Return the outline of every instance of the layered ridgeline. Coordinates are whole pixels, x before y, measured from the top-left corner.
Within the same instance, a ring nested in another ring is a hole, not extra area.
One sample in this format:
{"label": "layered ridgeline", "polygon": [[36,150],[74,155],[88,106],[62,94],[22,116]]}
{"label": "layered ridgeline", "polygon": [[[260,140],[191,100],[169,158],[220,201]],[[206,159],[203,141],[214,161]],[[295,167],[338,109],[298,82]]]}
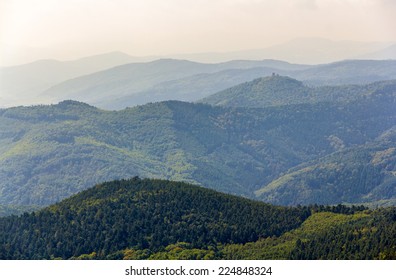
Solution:
{"label": "layered ridgeline", "polygon": [[213,64],[199,63],[185,60],[165,59],[144,63],[131,63],[83,76],[60,83],[43,92],[43,96],[56,101],[67,99],[77,100],[108,109],[122,109],[128,106],[138,105],[156,101],[173,100],[191,101],[196,100],[220,90],[250,79],[251,76],[256,77],[269,74],[277,69],[288,69],[292,70],[309,68],[309,66],[295,65],[286,62],[269,60],[257,61],[235,61]]}
{"label": "layered ridgeline", "polygon": [[[328,139],[336,152],[318,158],[311,162],[306,162],[291,169],[283,174],[278,178],[255,192],[257,197],[271,203],[290,205],[316,203],[332,204],[341,202],[355,203],[375,201],[383,205],[395,203],[396,185],[395,166],[396,162],[395,143],[395,126],[388,130],[384,131],[373,141],[364,143],[363,145],[345,146],[343,140],[335,135],[329,135]],[[354,85],[314,87],[306,86],[301,82],[288,77],[274,75],[270,77],[261,78],[233,87],[202,100],[202,102],[216,105],[234,107],[260,107],[275,106],[287,104],[313,104],[323,102],[329,102],[343,106],[355,101],[363,107],[361,113],[366,112],[370,114],[372,109],[364,99],[375,96],[383,98],[387,93],[396,92],[395,81],[378,82],[365,85]],[[394,122],[394,116],[390,120]]]}
{"label": "layered ridgeline", "polygon": [[[348,208],[344,206],[330,207],[305,207],[289,208],[271,205],[221,193],[188,184],[168,181],[141,179],[136,177],[130,180],[114,181],[95,186],[59,203],[34,213],[0,219],[0,259],[186,259],[335,259],[395,259],[396,245],[394,237],[396,233],[396,208],[369,211],[361,207]],[[319,242],[325,237],[327,242]]]}
{"label": "layered ridgeline", "polygon": [[389,131],[384,132],[379,138],[372,142],[344,149],[341,141],[337,138],[331,139],[340,151],[319,158],[311,162],[304,163],[289,170],[278,178],[255,192],[257,197],[269,202],[285,205],[294,205],[300,203],[320,203],[333,204],[342,201],[350,203],[356,203],[365,202],[369,204],[374,201],[376,205],[394,205],[396,194],[396,175],[395,171],[396,157],[395,141],[396,137],[396,131],[394,127]]}
{"label": "layered ridgeline", "polygon": [[0,68],[0,107],[7,107],[19,105],[56,103],[63,100],[73,99],[106,109],[122,109],[126,107],[167,100],[196,101],[217,92],[247,81],[276,73],[289,76],[311,85],[365,84],[376,81],[396,79],[396,60],[352,60],[320,65],[303,65],[274,60],[236,60],[223,63],[199,63],[185,60],[163,59],[147,62],[137,62],[142,60],[117,52],[68,62],[50,61],[39,61],[29,64],[12,67]]}
{"label": "layered ridgeline", "polygon": [[89,74],[120,65],[139,60],[121,52],[112,52],[71,61],[41,60],[26,64],[8,67],[0,67],[0,107],[8,107],[23,104],[38,104],[52,100],[40,95],[42,92],[55,85],[70,79]]}
{"label": "layered ridgeline", "polygon": [[274,72],[292,77],[313,85],[365,84],[376,81],[396,79],[396,61],[389,60],[383,61],[358,60],[354,61],[344,61],[328,64],[311,66],[294,64],[273,60],[251,61],[232,61],[224,63],[210,64],[199,63],[183,60],[164,59],[145,63],[131,63],[62,82],[46,90],[41,97],[56,102],[67,99],[82,101],[106,109],[122,109],[126,107],[167,100],[196,101],[219,91],[253,79],[269,75]]}
{"label": "layered ridgeline", "polygon": [[[145,105],[118,111],[104,111],[83,103],[68,101],[50,106],[20,107],[0,110],[0,204],[17,205],[48,205],[67,197],[96,183],[116,179],[138,176],[188,181],[225,192],[256,198],[278,204],[306,204],[317,201],[324,203],[381,203],[385,200],[392,205],[395,200],[394,178],[395,174],[394,156],[386,157],[386,161],[380,160],[382,154],[393,154],[394,138],[390,136],[396,124],[395,115],[395,82],[384,82],[367,86],[368,90],[338,98],[339,102],[317,102],[260,108],[241,108],[221,107],[172,101]],[[343,168],[336,168],[333,173],[338,179],[316,172],[319,178],[303,186],[295,175],[298,170],[318,170],[313,167],[306,169],[304,164],[315,166],[322,160],[331,162],[332,158],[344,155],[352,159],[344,164],[354,163]],[[281,194],[285,191],[292,192],[296,185],[299,193],[292,201]],[[367,153],[364,162],[355,152],[366,149],[375,149]],[[329,187],[336,195],[327,195]],[[291,181],[288,174],[297,179]],[[323,188],[327,191],[316,191]]]}

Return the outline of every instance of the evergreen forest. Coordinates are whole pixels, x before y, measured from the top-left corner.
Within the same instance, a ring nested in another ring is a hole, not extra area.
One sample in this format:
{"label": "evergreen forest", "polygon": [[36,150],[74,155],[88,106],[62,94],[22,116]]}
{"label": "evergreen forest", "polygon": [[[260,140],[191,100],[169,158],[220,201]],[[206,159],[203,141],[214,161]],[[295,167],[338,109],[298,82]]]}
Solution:
{"label": "evergreen forest", "polygon": [[274,206],[261,202],[221,193],[194,185],[179,182],[137,178],[126,180],[119,180],[100,184],[37,212],[15,216],[4,217],[0,219],[0,259],[396,259],[396,208],[392,207],[371,210],[363,206],[321,206],[317,205],[292,207]]}

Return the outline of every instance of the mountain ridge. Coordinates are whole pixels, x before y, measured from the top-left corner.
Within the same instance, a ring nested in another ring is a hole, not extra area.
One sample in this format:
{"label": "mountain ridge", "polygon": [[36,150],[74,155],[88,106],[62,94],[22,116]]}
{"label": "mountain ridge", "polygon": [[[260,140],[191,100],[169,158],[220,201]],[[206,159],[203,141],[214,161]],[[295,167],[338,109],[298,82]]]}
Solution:
{"label": "mountain ridge", "polygon": [[[107,109],[122,109],[128,106],[142,105],[146,102],[157,102],[169,100],[177,100],[195,102],[220,90],[224,90],[238,83],[233,81],[244,82],[274,73],[300,80],[307,84],[314,86],[352,84],[363,84],[383,80],[396,79],[396,61],[344,61],[331,64],[312,66],[303,66],[281,63],[281,68],[271,68],[279,66],[270,61],[252,61],[234,62],[215,64],[204,64],[175,60],[159,60],[151,63],[132,64],[82,77],[59,84],[44,93],[43,97],[50,98],[56,102],[65,99],[75,99]],[[190,63],[191,68],[181,68],[176,64],[185,64]],[[161,67],[167,63],[171,61],[171,65]],[[176,67],[177,71],[171,67]]]}
{"label": "mountain ridge", "polygon": [[0,110],[0,186],[2,194],[0,203],[48,205],[96,183],[109,180],[135,176],[182,180],[230,193],[253,197],[255,191],[270,183],[292,168],[302,163],[320,158],[339,150],[372,142],[395,126],[394,107],[396,87],[394,82],[383,82],[367,86],[367,91],[362,94],[358,91],[357,98],[352,101],[339,103],[321,102],[310,104],[294,104],[261,108],[230,108],[174,101],[154,103],[118,111],[105,111],[79,102],[69,101],[50,106],[21,107]]}
{"label": "mountain ridge", "polygon": [[51,100],[39,96],[43,91],[50,87],[66,80],[91,73],[125,63],[133,61],[134,58],[120,52],[112,52],[69,61],[47,60],[40,60],[25,64],[0,68],[0,93],[4,100],[2,105],[12,106],[21,104],[20,100],[24,100],[23,104],[27,105],[41,103],[47,103]]}

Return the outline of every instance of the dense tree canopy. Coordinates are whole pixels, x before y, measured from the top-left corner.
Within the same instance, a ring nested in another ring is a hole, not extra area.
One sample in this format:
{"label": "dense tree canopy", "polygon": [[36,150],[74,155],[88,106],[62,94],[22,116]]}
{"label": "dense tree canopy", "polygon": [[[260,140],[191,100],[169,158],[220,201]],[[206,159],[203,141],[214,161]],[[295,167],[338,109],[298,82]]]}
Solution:
{"label": "dense tree canopy", "polygon": [[[141,179],[136,177],[130,180],[113,181],[93,187],[59,203],[32,214],[25,214],[19,217],[13,216],[0,219],[0,259],[201,259],[262,259],[266,258],[285,259],[295,258],[302,259],[365,259],[394,258],[396,245],[394,237],[396,219],[395,208],[370,211],[365,207],[327,206],[317,205],[291,208],[271,205],[221,193],[184,183],[170,181]],[[342,247],[347,241],[349,248]]]}
{"label": "dense tree canopy", "polygon": [[[379,151],[394,147],[394,137],[390,137],[396,124],[395,111],[395,83],[385,82],[367,86],[366,91],[359,98],[339,103],[294,104],[263,108],[229,108],[172,101],[145,105],[118,111],[104,111],[80,102],[66,101],[50,106],[20,107],[0,110],[0,204],[27,205],[49,205],[100,182],[136,176],[186,181],[225,192],[255,198],[255,193],[278,179],[282,180],[304,164],[318,165],[315,161],[329,161],[329,155],[339,156],[347,166],[343,167],[337,181],[318,173],[311,173],[309,186],[313,186],[319,190],[304,192],[299,180],[293,181],[298,183],[296,201],[280,199],[285,188],[271,188],[272,192],[260,192],[259,199],[276,204],[343,203],[373,203],[382,204],[383,199],[394,205],[395,197],[388,187],[395,178],[394,157],[389,158],[386,165],[373,165],[376,154],[372,147]],[[344,185],[355,188],[358,181],[363,179],[359,192],[350,192]],[[323,195],[330,184],[336,195]],[[359,161],[365,149],[364,162]],[[324,170],[323,164],[315,170]]]}

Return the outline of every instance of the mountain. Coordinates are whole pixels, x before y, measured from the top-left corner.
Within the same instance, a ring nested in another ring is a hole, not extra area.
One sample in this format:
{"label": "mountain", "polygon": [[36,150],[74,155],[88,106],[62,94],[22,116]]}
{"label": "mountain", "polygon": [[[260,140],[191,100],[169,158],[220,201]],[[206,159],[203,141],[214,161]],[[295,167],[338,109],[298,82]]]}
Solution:
{"label": "mountain", "polygon": [[278,70],[274,68],[260,67],[255,68],[243,69],[235,69],[225,70],[213,73],[203,73],[179,79],[167,81],[157,84],[144,91],[139,92],[119,98],[116,98],[110,101],[106,100],[101,103],[97,103],[97,106],[101,108],[114,109],[121,109],[138,105],[143,105],[152,102],[157,102],[171,100],[175,100],[193,102],[229,87],[235,86],[246,81],[260,77],[270,75]]}
{"label": "mountain", "polygon": [[273,106],[297,104],[305,104],[325,102],[340,103],[350,102],[368,95],[378,90],[395,91],[395,80],[374,83],[362,85],[323,86],[307,86],[302,82],[286,76],[280,76],[276,74],[272,74],[272,76],[262,77],[249,82],[246,82],[222,91],[200,100],[200,102],[217,106],[238,107],[251,107],[255,108]]}
{"label": "mountain", "polygon": [[[369,144],[395,126],[396,82],[379,82],[367,86],[370,90],[357,93],[354,98],[347,96],[340,102],[314,102],[310,104],[294,104],[262,108],[222,107],[173,101],[149,104],[118,111],[104,111],[80,102],[66,101],[50,106],[19,107],[0,110],[0,204],[27,205],[47,205],[58,201],[99,182],[136,176],[181,180],[198,184],[221,191],[255,198],[255,192],[282,176],[292,168],[304,163],[313,161],[341,150]],[[383,199],[393,200],[394,195],[386,191],[359,202],[353,197],[340,197],[338,202],[330,199],[322,203],[356,202],[379,203]],[[389,165],[387,174],[393,174],[393,165]],[[271,199],[260,195],[261,200]],[[330,87],[327,92],[337,92]],[[287,80],[292,84],[299,81]]]}
{"label": "mountain", "polygon": [[[68,99],[74,99],[80,101],[89,103],[96,106],[101,105],[107,109],[120,109],[118,104],[122,104],[125,101],[130,106],[141,104],[146,100],[155,101],[163,101],[176,99],[178,95],[166,94],[166,92],[171,92],[174,88],[169,88],[159,92],[158,87],[163,90],[163,83],[171,83],[181,81],[177,92],[185,91],[189,87],[189,83],[196,78],[200,79],[204,75],[212,74],[218,72],[231,69],[248,69],[260,67],[278,67],[281,69],[299,70],[309,68],[308,66],[300,65],[293,65],[285,62],[272,60],[254,61],[232,61],[224,63],[212,64],[206,64],[183,60],[167,59],[163,59],[145,63],[133,63],[117,67],[67,81],[59,84],[51,88],[43,93],[43,97],[57,101]],[[198,85],[206,86],[206,84],[212,82],[205,79],[201,82],[198,81]],[[151,93],[156,91],[165,96],[157,98]],[[229,85],[225,82],[220,88],[224,88]],[[188,91],[182,95],[187,96],[189,92]],[[191,90],[197,92],[200,88]],[[219,77],[217,77],[217,83],[219,83]],[[189,79],[187,80],[180,80],[185,78]],[[206,87],[211,88],[210,84]],[[190,101],[193,96],[189,97]]]}
{"label": "mountain", "polygon": [[279,59],[288,61],[292,63],[317,64],[330,63],[337,61],[353,58],[361,54],[367,54],[365,53],[376,51],[390,45],[385,43],[364,42],[348,41],[334,41],[326,39],[313,37],[311,38],[297,38],[282,44],[276,45],[262,50],[262,55],[266,54],[275,59]]}
{"label": "mountain", "polygon": [[316,86],[326,85],[363,84],[383,80],[396,79],[396,61],[346,61],[325,65],[312,66],[291,64],[279,61],[268,60],[260,61],[233,61],[216,64],[206,64],[175,60],[159,60],[148,63],[134,63],[118,67],[71,80],[59,84],[46,91],[42,97],[57,102],[66,99],[72,99],[84,102],[103,108],[112,110],[154,102],[170,100],[176,100],[194,102],[218,92],[241,83],[272,74],[285,75],[298,79],[309,85]]}
{"label": "mountain", "polygon": [[[335,61],[360,58],[371,59],[375,57],[362,57],[367,54],[381,51],[385,48],[389,47],[392,43],[368,42],[346,41],[335,41],[322,38],[311,37],[305,38],[296,38],[289,41],[264,48],[229,52],[209,53],[188,54],[180,55],[173,55],[171,58],[192,60],[201,62],[212,63],[217,63],[236,59],[245,60],[260,60],[268,58],[302,64],[314,64],[331,63]],[[383,59],[390,59],[394,57],[384,56]]]}
{"label": "mountain", "polygon": [[40,60],[27,64],[0,68],[0,97],[2,97],[2,105],[6,107],[25,104],[28,105],[42,102],[46,103],[50,100],[38,96],[44,91],[54,85],[69,79],[95,72],[115,66],[132,62],[135,58],[120,52],[115,52],[88,57],[72,61]]}
{"label": "mountain", "polygon": [[[263,198],[264,201],[276,204],[288,205],[321,203],[325,202],[330,204],[342,202],[355,203],[360,203],[369,202],[376,200],[377,204],[386,205],[394,205],[396,202],[396,178],[393,167],[396,165],[396,155],[394,141],[376,142],[343,150],[293,168],[272,182],[255,192],[258,198]],[[342,145],[338,138],[333,138],[334,145]],[[392,138],[396,139],[395,128],[392,131]]]}
{"label": "mountain", "polygon": [[[346,149],[342,140],[336,136],[330,134],[327,139],[337,151],[331,154],[293,168],[256,192],[257,197],[267,202],[276,204],[287,205],[322,203],[330,204],[343,202],[354,203],[371,202],[373,198],[382,204],[395,204],[396,194],[395,190],[396,180],[393,171],[396,161],[394,154],[395,131],[392,127],[372,142]],[[305,86],[300,82],[291,78],[276,76],[258,79],[251,82],[242,84],[204,99],[203,102],[211,104],[235,107],[261,107],[274,106],[284,103],[294,104],[305,103],[328,102],[343,104],[357,101],[370,112],[370,108],[363,105],[362,98],[380,96],[386,92],[396,92],[395,81],[380,82],[361,86],[311,87]],[[381,192],[381,199],[377,196]]]}
{"label": "mountain", "polygon": [[[276,206],[220,193],[188,184],[168,181],[141,179],[136,177],[132,179],[103,183],[40,211],[20,216],[0,218],[0,259],[207,259],[268,258],[285,259],[289,258],[314,259],[331,258],[362,259],[394,258],[396,224],[395,219],[395,207],[384,210],[370,211],[361,207],[348,208],[340,205],[336,207],[305,207],[289,208]],[[333,247],[331,251],[325,249],[325,244],[309,250],[304,250],[304,246],[311,247],[315,241],[323,237],[324,232],[328,234],[328,240],[332,240]],[[334,230],[359,234],[365,238],[333,234]]]}
{"label": "mountain", "polygon": [[396,58],[396,44],[394,44],[392,45],[380,50],[366,54],[358,57],[357,59],[368,59],[387,60],[391,60],[389,59],[395,60]]}
{"label": "mountain", "polygon": [[[213,64],[198,63],[190,61],[170,59],[163,59],[150,62],[126,63],[135,59],[120,53],[111,54],[78,60],[73,62],[41,61],[26,65],[0,69],[0,75],[2,82],[0,98],[0,107],[8,107],[17,105],[44,104],[56,103],[66,99],[72,99],[88,103],[105,109],[116,110],[152,102],[175,100],[194,102],[218,92],[245,82],[275,73],[279,75],[288,76],[313,86],[352,84],[363,84],[383,80],[396,79],[396,62],[391,60],[387,61],[370,61],[366,60],[346,61],[322,65],[303,65],[268,59],[259,61],[237,60]],[[103,71],[95,72],[102,67]],[[119,66],[110,68],[118,64],[124,64]]]}
{"label": "mountain", "polygon": [[384,80],[396,79],[396,60],[348,60],[318,66],[314,68],[305,70],[295,73],[292,77],[306,82],[313,85],[332,85],[355,84],[364,84]]}
{"label": "mountain", "polygon": [[279,105],[306,103],[312,93],[312,89],[304,86],[302,82],[296,80],[285,76],[272,75],[268,77],[256,79],[250,82],[246,82],[230,88],[203,99],[202,102],[205,103],[220,106],[243,107],[265,107]]}

